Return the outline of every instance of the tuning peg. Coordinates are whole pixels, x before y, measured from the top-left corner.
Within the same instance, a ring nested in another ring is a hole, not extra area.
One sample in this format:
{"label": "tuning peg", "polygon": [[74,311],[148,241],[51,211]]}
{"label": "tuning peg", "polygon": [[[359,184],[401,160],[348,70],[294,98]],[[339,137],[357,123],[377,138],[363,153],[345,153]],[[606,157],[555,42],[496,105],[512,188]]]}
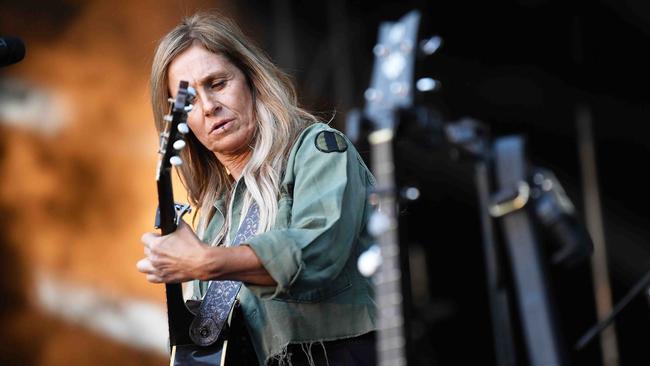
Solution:
{"label": "tuning peg", "polygon": [[176,150],[182,150],[186,145],[185,141],[181,139],[179,139],[173,143],[173,148]]}
{"label": "tuning peg", "polygon": [[376,57],[384,57],[388,55],[389,53],[389,51],[387,47],[382,44],[378,44],[373,47],[373,52]]}
{"label": "tuning peg", "polygon": [[391,228],[391,221],[389,217],[384,213],[380,211],[376,211],[372,213],[368,224],[368,232],[372,235],[376,237],[380,236]]}
{"label": "tuning peg", "polygon": [[173,116],[168,114],[169,115],[165,115],[163,118],[164,121],[167,122],[171,122],[173,120]]}
{"label": "tuning peg", "polygon": [[189,133],[189,128],[187,124],[185,123],[179,123],[177,128],[178,130],[181,134],[185,134]]}
{"label": "tuning peg", "polygon": [[364,92],[364,96],[367,102],[379,102],[382,98],[383,97],[382,92],[374,88],[369,88]]}
{"label": "tuning peg", "polygon": [[191,111],[192,111],[193,107],[194,106],[190,104],[190,105],[185,106],[184,109],[185,112],[188,113]]}
{"label": "tuning peg", "polygon": [[192,96],[196,96],[196,91],[193,87],[189,86],[188,85],[187,92],[188,94]]}
{"label": "tuning peg", "polygon": [[428,56],[431,55],[437,51],[441,46],[443,41],[441,37],[436,35],[422,41],[421,41],[420,45],[420,49],[424,54]]}
{"label": "tuning peg", "polygon": [[175,99],[173,98],[168,98],[168,103],[173,103],[171,104],[175,103]]}
{"label": "tuning peg", "polygon": [[403,199],[410,201],[416,201],[420,196],[420,191],[417,187],[411,186],[407,187],[405,187],[401,190],[400,194]]}
{"label": "tuning peg", "polygon": [[183,161],[182,160],[179,156],[172,156],[170,159],[171,166],[172,165],[174,166],[178,166],[182,165]]}
{"label": "tuning peg", "polygon": [[425,78],[421,78],[416,81],[416,89],[421,92],[425,92],[434,91],[438,90],[441,86],[441,83],[437,80],[427,77],[423,77]]}
{"label": "tuning peg", "polygon": [[362,275],[366,277],[370,277],[375,274],[377,270],[380,266],[382,262],[381,251],[379,245],[373,245],[367,250],[360,255],[357,262],[357,267],[359,271]]}

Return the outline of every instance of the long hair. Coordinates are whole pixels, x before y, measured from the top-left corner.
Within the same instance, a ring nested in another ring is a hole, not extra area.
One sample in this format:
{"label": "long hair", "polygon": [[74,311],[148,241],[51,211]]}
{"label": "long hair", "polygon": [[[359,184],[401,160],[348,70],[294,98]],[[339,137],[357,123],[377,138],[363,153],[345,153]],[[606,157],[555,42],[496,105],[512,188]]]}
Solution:
{"label": "long hair", "polygon": [[[243,169],[242,176],[247,188],[242,214],[246,213],[253,201],[258,204],[260,217],[257,232],[268,231],[275,221],[280,184],[289,151],[294,141],[304,128],[317,121],[315,117],[298,106],[295,89],[289,77],[270,61],[267,55],[253,44],[232,21],[214,12],[200,12],[186,18],[160,41],[153,59],[150,83],[153,112],[157,130],[163,130],[163,116],[169,109],[168,68],[174,59],[193,44],[198,43],[207,50],[225,57],[243,72],[251,90],[256,127],[250,160]],[[199,208],[201,213],[197,231],[199,238],[203,236],[208,222],[214,212],[214,204],[219,197],[225,197],[229,200],[233,182],[225,168],[211,151],[202,145],[191,132],[187,139],[187,146],[181,153],[184,163],[180,168],[181,180],[188,192],[191,204]],[[230,228],[231,218],[226,214],[226,224],[212,241],[212,245],[221,240]]]}

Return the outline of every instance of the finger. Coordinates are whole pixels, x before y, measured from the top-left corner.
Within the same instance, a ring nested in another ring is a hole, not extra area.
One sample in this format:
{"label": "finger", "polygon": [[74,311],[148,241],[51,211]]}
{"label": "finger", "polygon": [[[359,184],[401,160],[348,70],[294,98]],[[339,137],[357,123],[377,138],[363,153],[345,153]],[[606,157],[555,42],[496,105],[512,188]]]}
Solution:
{"label": "finger", "polygon": [[146,246],[150,246],[154,242],[161,236],[159,234],[152,232],[146,232],[146,233],[142,235],[141,240]]}
{"label": "finger", "polygon": [[151,282],[152,283],[162,283],[164,282],[162,278],[154,274],[148,274],[146,277],[147,281]]}
{"label": "finger", "polygon": [[149,247],[145,245],[144,248],[144,253],[146,257],[151,257],[152,252],[150,248]]}
{"label": "finger", "polygon": [[140,272],[148,274],[152,274],[156,272],[156,270],[149,258],[144,258],[137,262],[136,267]]}

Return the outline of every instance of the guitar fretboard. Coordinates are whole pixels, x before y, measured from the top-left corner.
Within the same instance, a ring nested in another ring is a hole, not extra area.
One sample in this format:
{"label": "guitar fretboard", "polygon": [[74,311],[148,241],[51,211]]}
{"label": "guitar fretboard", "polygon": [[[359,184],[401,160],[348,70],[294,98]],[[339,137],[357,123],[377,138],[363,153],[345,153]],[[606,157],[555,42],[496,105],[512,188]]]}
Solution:
{"label": "guitar fretboard", "polygon": [[394,171],[392,141],[392,131],[387,129],[374,132],[370,137],[372,149],[371,156],[373,169],[377,182],[377,196],[380,212],[386,224],[382,234],[376,238],[381,251],[382,263],[374,279],[376,300],[379,313],[378,320],[378,326],[379,330],[377,338],[378,366],[401,366],[406,364],[405,348],[405,340],[403,332],[404,318],[403,320],[400,257],[400,253],[397,236],[396,204],[394,194]]}

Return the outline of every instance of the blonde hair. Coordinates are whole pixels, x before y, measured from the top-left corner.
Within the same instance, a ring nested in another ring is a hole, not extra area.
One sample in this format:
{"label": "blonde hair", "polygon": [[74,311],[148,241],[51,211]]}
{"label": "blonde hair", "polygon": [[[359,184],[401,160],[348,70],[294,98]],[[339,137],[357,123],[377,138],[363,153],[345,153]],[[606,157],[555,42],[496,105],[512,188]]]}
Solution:
{"label": "blonde hair", "polygon": [[[290,148],[297,137],[306,127],[316,121],[315,117],[298,106],[295,90],[289,77],[270,61],[267,55],[253,44],[232,21],[214,12],[200,12],[186,18],[160,41],[153,59],[150,84],[153,111],[156,127],[159,132],[163,129],[163,116],[168,110],[168,67],[175,58],[194,43],[198,43],[207,50],[225,57],[243,72],[251,89],[256,127],[251,157],[241,174],[247,188],[242,215],[246,212],[254,200],[259,207],[258,232],[268,231],[274,223],[277,212],[277,202],[282,175]],[[219,197],[226,197],[228,202],[233,182],[225,168],[217,159],[214,154],[202,145],[191,132],[187,139],[187,148],[180,153],[185,163],[180,168],[181,179],[189,195],[190,203],[199,208],[201,213],[198,228],[198,236],[203,236],[209,220],[214,212],[214,204]],[[220,233],[212,240],[212,244],[219,242],[230,229],[231,218],[227,214],[226,223]]]}

